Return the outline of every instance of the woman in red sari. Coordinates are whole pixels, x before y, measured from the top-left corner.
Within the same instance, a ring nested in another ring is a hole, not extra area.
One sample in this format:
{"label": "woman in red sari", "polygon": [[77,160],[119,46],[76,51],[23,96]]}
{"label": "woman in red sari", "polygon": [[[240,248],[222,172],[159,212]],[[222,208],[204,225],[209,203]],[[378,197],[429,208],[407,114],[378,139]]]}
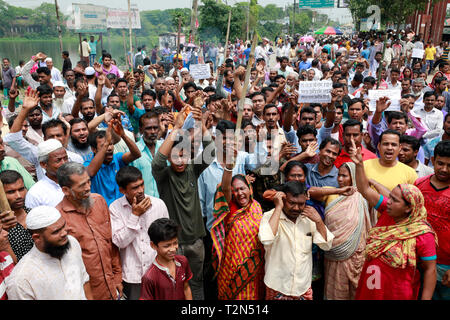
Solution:
{"label": "woman in red sari", "polygon": [[431,300],[436,284],[436,254],[437,238],[433,230],[426,220],[427,215],[422,194],[418,188],[409,184],[400,184],[391,191],[378,184],[373,183],[377,191],[371,188],[365,172],[360,150],[356,151],[354,142],[349,154],[356,167],[356,180],[358,190],[368,202],[372,206],[381,214],[376,226],[369,231],[365,249],[366,259],[361,273],[355,299],[360,300],[418,300],[421,272],[423,276],[423,288],[421,296],[421,300]]}
{"label": "woman in red sari", "polygon": [[264,249],[258,238],[259,225],[263,214],[260,204],[254,199],[252,189],[245,176],[239,174],[232,177],[232,168],[225,167],[221,184],[217,187],[213,214],[215,218],[211,230],[211,235],[213,242],[213,252],[212,263],[216,272],[218,288],[218,300],[258,300],[264,298],[264,285],[263,281],[264,271]]}

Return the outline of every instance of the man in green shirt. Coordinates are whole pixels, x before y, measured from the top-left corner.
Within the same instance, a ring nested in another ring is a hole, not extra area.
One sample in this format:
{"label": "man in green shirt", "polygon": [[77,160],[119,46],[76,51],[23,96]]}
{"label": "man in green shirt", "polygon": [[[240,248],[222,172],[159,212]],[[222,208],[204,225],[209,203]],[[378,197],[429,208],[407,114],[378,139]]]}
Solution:
{"label": "man in green shirt", "polygon": [[14,170],[20,173],[23,179],[25,187],[28,191],[35,183],[30,173],[15,159],[11,157],[5,156],[5,148],[2,137],[0,137],[0,172],[6,170]]}
{"label": "man in green shirt", "polygon": [[[178,253],[187,257],[193,276],[189,283],[191,287],[194,300],[204,300],[203,283],[204,244],[202,239],[206,234],[203,221],[197,182],[200,175],[209,165],[204,159],[205,150],[211,150],[207,146],[213,142],[204,124],[202,126],[203,152],[198,157],[192,161],[190,144],[185,144],[186,140],[190,142],[189,134],[185,132],[184,136],[181,129],[184,122],[183,113],[184,107],[175,121],[174,128],[158,150],[152,162],[152,172],[157,184],[160,197],[165,203],[168,209],[170,219],[174,220],[181,228],[178,240],[179,244]],[[201,107],[204,102],[195,100],[192,112],[197,123],[202,123],[202,114]],[[168,159],[170,165],[166,164]]]}

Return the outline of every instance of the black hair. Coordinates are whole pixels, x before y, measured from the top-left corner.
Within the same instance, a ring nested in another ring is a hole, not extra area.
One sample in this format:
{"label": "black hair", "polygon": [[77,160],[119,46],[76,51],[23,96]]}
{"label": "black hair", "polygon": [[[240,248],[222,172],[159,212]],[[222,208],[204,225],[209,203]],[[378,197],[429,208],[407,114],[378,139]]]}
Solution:
{"label": "black hair", "polygon": [[141,95],[141,100],[143,100],[144,96],[147,95],[151,96],[155,101],[157,97],[156,92],[150,89],[146,89],[145,91],[144,89]]}
{"label": "black hair", "polygon": [[414,151],[418,151],[420,147],[420,141],[415,137],[407,135],[402,135],[400,138],[400,144],[405,143],[411,146]]}
{"label": "black hair", "polygon": [[46,133],[49,128],[53,128],[56,127],[61,126],[65,135],[67,134],[67,129],[68,129],[65,123],[59,119],[51,119],[42,124],[42,131],[45,138],[46,134]]}
{"label": "black hair", "polygon": [[153,221],[148,230],[148,234],[150,238],[151,242],[152,242],[156,245],[161,242],[171,240],[178,237],[179,227],[176,222],[168,218],[160,218],[154,221]]}
{"label": "black hair", "polygon": [[300,112],[300,119],[304,113],[310,113],[315,115],[316,113],[314,109],[312,107],[306,106],[307,107],[303,107]]}
{"label": "black hair", "polygon": [[147,112],[141,115],[139,119],[139,128],[142,128],[143,126],[143,121],[146,119],[156,118],[158,121],[159,124],[159,115],[154,109],[152,110]]}
{"label": "black hair", "polygon": [[294,181],[289,181],[284,184],[282,189],[285,194],[289,193],[290,194],[295,197],[301,195],[307,195],[307,190],[308,190],[305,183],[301,183],[303,182],[292,180]]}
{"label": "black hair", "polygon": [[340,88],[344,88],[344,84],[336,82],[337,83],[333,83],[332,87],[333,89]]}
{"label": "black hair", "polygon": [[403,119],[405,120],[405,123],[408,123],[408,116],[405,112],[401,111],[390,111],[387,116],[387,121],[389,125],[392,121],[394,119],[398,120]]}
{"label": "black hair", "polygon": [[112,59],[112,58],[111,54],[106,52],[107,53],[103,53],[102,58],[102,62],[106,57],[111,59]]}
{"label": "black hair", "polygon": [[123,166],[117,173],[115,179],[118,186],[124,189],[131,183],[135,182],[141,179],[142,179],[142,173],[138,168],[131,166]]}
{"label": "black hair", "polygon": [[429,97],[432,96],[436,97],[435,93],[433,92],[435,91],[428,91],[426,92],[425,92],[423,96],[423,100],[424,100]]}
{"label": "black hair", "polygon": [[219,131],[223,136],[226,132],[226,130],[236,130],[236,124],[233,123],[233,122],[226,120],[220,120],[216,126],[216,131]]}
{"label": "black hair", "polygon": [[353,98],[353,100],[352,98],[348,104],[348,108],[354,104],[359,103],[363,104],[362,105],[362,109],[364,110],[365,106],[364,100],[360,98]]}
{"label": "black hair", "polygon": [[48,84],[45,84],[38,86],[37,89],[36,89],[39,95],[39,97],[43,97],[41,96],[48,94],[53,94],[53,90]]}
{"label": "black hair", "polygon": [[116,86],[121,82],[125,82],[128,86],[128,81],[124,78],[118,78],[116,81]]}
{"label": "black hair", "polygon": [[343,129],[344,133],[347,127],[352,127],[358,125],[360,127],[360,131],[362,134],[363,128],[363,124],[360,122],[354,119],[348,119],[343,125]]}
{"label": "black hair", "polygon": [[263,109],[263,114],[265,114],[266,110],[271,108],[275,108],[277,111],[278,114],[279,112],[279,111],[276,105],[271,103],[270,104],[266,104]]}
{"label": "black hair", "polygon": [[97,130],[97,131],[90,134],[89,134],[88,138],[88,142],[91,147],[92,148],[97,149],[97,138],[106,138],[106,131],[104,130]]}
{"label": "black hair", "polygon": [[62,51],[62,54],[68,57],[69,57],[69,52],[67,51]]}
{"label": "black hair", "polygon": [[319,147],[319,150],[321,150],[325,148],[328,143],[330,143],[332,145],[337,145],[339,147],[339,151],[338,154],[340,154],[342,147],[341,143],[337,140],[329,136],[322,140],[322,141]]}
{"label": "black hair", "polygon": [[18,172],[14,170],[4,170],[0,172],[0,181],[1,181],[3,185],[8,184],[12,184],[16,182],[20,179],[22,179],[23,182],[23,178],[22,175]]}
{"label": "black hair", "polygon": [[254,128],[255,130],[256,126],[252,123],[252,121],[247,119],[243,119],[241,124],[241,128],[243,129],[248,126],[250,126]]}
{"label": "black hair", "polygon": [[315,138],[317,135],[317,129],[314,127],[310,125],[302,125],[304,126],[299,126],[299,127],[296,133],[298,138],[300,139],[303,136],[307,134],[312,134]]}
{"label": "black hair", "polygon": [[437,156],[444,157],[450,157],[450,141],[446,140],[441,140],[436,146],[434,150],[434,158],[435,160]]}
{"label": "black hair", "polygon": [[399,137],[399,141],[401,137],[401,135],[398,131],[390,129],[386,129],[388,130],[383,131],[380,136],[379,139],[379,143],[380,145],[382,141],[382,137],[385,135],[389,135],[387,134],[394,135],[395,135]]}
{"label": "black hair", "polygon": [[214,92],[217,90],[212,86],[208,86],[204,88],[203,91],[206,92]]}
{"label": "black hair", "polygon": [[47,76],[51,74],[51,70],[47,67],[39,67],[36,71],[37,74],[43,73],[47,75]]}
{"label": "black hair", "polygon": [[264,97],[264,101],[266,101],[266,97],[264,93],[260,92],[255,92],[250,95],[250,99],[253,99],[253,97],[260,95]]}
{"label": "black hair", "polygon": [[371,85],[375,85],[376,81],[376,79],[375,78],[371,76],[368,76],[364,78],[363,82],[366,83],[368,83],[366,82],[373,84]]}
{"label": "black hair", "polygon": [[70,119],[69,123],[71,127],[70,126],[70,131],[71,133],[74,124],[81,123],[85,123],[86,127],[88,127],[88,122],[86,120],[79,118],[75,118],[71,120]]}
{"label": "black hair", "polygon": [[359,83],[362,83],[364,79],[363,75],[360,73],[355,73],[354,77],[353,77],[352,81],[355,81]]}
{"label": "black hair", "polygon": [[299,161],[293,160],[294,161],[289,161],[286,165],[284,169],[284,175],[287,176],[294,167],[299,166],[303,171],[306,178],[308,170],[305,164]]}
{"label": "black hair", "polygon": [[190,88],[192,88],[190,87],[194,88],[194,90],[197,90],[197,87],[195,83],[193,82],[190,82],[186,83],[183,87],[183,88],[185,92]]}

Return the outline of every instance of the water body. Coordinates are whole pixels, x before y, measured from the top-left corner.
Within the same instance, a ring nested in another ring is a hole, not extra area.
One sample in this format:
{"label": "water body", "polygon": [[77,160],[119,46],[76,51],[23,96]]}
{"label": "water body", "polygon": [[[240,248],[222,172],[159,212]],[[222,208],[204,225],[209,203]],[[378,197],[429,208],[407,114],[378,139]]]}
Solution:
{"label": "water body", "polygon": [[[11,40],[4,40],[0,39],[0,57],[2,58],[6,57],[10,59],[13,67],[17,66],[20,60],[29,61],[31,57],[41,51],[53,59],[54,66],[61,70],[63,63],[59,46],[59,40],[29,40],[25,39]],[[125,66],[125,51],[122,38],[116,38],[108,40],[107,36],[103,36],[103,49],[107,50],[117,62],[119,66]],[[79,43],[78,39],[63,39],[63,50],[69,51],[69,52],[73,67],[80,58],[78,51]],[[102,51],[100,41],[97,42],[97,55],[96,60],[99,59]],[[129,38],[127,41],[127,45],[129,45]],[[146,48],[149,48],[148,43]]]}

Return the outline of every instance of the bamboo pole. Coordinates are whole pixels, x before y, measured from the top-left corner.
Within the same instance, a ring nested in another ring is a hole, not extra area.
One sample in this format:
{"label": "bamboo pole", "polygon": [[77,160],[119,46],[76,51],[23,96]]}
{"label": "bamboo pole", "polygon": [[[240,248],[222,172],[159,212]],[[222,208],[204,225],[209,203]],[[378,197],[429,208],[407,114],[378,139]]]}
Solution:
{"label": "bamboo pole", "polygon": [[225,59],[229,58],[227,53],[230,30],[231,14],[231,6],[229,10],[228,20],[227,31],[225,45],[225,49],[224,47],[225,53]]}
{"label": "bamboo pole", "polygon": [[[178,69],[179,59],[181,55],[180,54],[180,43],[181,25],[181,16],[179,16],[178,19],[178,26],[177,43],[177,55],[175,61],[175,71],[179,70]],[[183,79],[180,79],[180,83],[181,81]]]}
{"label": "bamboo pole", "polygon": [[132,64],[132,57],[133,53],[132,46],[132,24],[131,7],[131,0],[128,0],[128,8],[129,26],[129,36],[130,54],[130,64],[129,69],[130,67],[130,73],[133,67]]}
{"label": "bamboo pole", "polygon": [[55,0],[55,7],[57,20],[57,24],[58,34],[60,46],[60,52],[64,51],[63,50],[62,36],[62,32],[60,23],[59,10],[57,0]]}
{"label": "bamboo pole", "polygon": [[10,211],[11,209],[8,200],[7,200],[3,185],[1,181],[0,182],[0,212]]}

